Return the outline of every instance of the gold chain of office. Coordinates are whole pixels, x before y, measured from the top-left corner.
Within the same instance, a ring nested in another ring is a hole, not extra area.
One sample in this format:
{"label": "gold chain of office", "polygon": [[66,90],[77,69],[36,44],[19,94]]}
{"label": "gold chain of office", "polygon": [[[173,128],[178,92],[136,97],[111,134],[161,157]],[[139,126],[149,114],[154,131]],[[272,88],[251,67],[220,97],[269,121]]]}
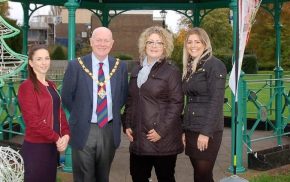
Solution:
{"label": "gold chain of office", "polygon": [[116,60],[115,64],[113,68],[107,77],[104,78],[106,79],[102,82],[99,82],[98,80],[88,68],[87,69],[80,57],[77,58],[77,59],[79,63],[83,69],[97,84],[98,85],[102,88],[107,81],[110,80],[111,77],[113,76],[117,69],[120,62],[120,59],[116,58]]}

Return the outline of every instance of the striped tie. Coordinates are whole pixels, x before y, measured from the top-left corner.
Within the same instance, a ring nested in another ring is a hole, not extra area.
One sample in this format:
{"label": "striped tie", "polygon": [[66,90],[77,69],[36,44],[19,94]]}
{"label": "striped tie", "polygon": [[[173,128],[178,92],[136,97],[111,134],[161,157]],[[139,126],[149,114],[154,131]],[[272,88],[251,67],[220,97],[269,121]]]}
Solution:
{"label": "striped tie", "polygon": [[[96,111],[97,113],[97,121],[100,128],[104,127],[108,122],[108,115],[107,100],[106,91],[106,87],[105,82],[102,86],[98,85],[97,109]],[[100,82],[104,82],[105,78],[104,73],[102,68],[103,64],[104,63],[99,63],[98,77],[98,81]]]}

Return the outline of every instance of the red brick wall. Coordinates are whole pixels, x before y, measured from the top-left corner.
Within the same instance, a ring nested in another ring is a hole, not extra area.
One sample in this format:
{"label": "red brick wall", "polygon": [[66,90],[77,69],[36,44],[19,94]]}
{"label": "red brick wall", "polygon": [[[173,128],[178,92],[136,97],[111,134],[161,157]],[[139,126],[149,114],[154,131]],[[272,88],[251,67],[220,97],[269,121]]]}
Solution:
{"label": "red brick wall", "polygon": [[[124,15],[119,15],[112,19],[109,26],[113,33],[113,37],[115,41],[112,51],[112,53],[120,53],[129,55],[133,57],[133,59],[137,60],[139,56],[138,53],[138,49],[137,45],[138,43],[138,39],[142,31],[147,28],[154,25],[162,25],[162,21],[153,21],[152,15],[148,14],[122,14]],[[68,24],[60,24],[56,26],[56,37],[66,38],[68,33],[67,30]],[[81,38],[81,32],[88,31],[88,24],[76,24],[76,39]],[[102,25],[99,20],[96,16],[92,16],[92,29]]]}

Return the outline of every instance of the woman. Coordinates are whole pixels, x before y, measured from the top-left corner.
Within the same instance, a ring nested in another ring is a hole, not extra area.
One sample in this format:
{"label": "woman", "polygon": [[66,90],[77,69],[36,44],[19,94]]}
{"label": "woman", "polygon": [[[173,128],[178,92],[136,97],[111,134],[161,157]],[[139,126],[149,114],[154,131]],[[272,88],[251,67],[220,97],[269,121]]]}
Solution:
{"label": "woman", "polygon": [[31,48],[28,57],[29,61],[28,68],[29,78],[20,85],[18,93],[18,97],[19,103],[25,124],[26,127],[24,140],[21,151],[24,161],[24,182],[31,182],[39,181],[46,182],[56,182],[56,174],[58,154],[66,149],[69,139],[69,129],[65,114],[61,106],[61,100],[54,83],[46,79],[46,75],[49,68],[51,60],[50,59],[49,53],[46,47],[42,45],[36,45]]}
{"label": "woman", "polygon": [[173,39],[171,34],[166,30],[160,27],[155,26],[146,29],[141,35],[139,39],[139,43],[140,63],[132,70],[129,85],[129,95],[126,106],[126,119],[124,123],[124,128],[130,142],[130,171],[133,182],[144,182],[150,179],[152,167],[154,167],[157,178],[159,182],[175,182],[174,174],[177,155],[183,151],[181,120],[181,114],[183,107],[183,99],[181,74],[176,67],[170,64],[167,59],[170,56],[173,49]]}
{"label": "woman", "polygon": [[183,129],[185,132],[185,142],[185,154],[189,156],[191,162],[194,169],[194,182],[213,182],[213,169],[222,138],[224,122],[223,117],[223,105],[225,89],[225,83],[227,74],[225,65],[218,59],[213,56],[210,40],[206,32],[200,28],[194,28],[188,31],[184,44],[183,53],[183,90],[187,97],[187,102],[184,112]]}

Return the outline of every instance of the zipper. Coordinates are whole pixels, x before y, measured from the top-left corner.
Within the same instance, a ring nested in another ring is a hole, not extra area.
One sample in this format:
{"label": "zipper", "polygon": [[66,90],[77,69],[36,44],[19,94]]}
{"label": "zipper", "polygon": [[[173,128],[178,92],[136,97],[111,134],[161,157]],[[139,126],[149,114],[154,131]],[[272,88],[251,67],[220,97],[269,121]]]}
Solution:
{"label": "zipper", "polygon": [[62,131],[61,133],[62,129],[61,131],[62,126],[61,121],[62,117],[61,116],[61,97],[58,92],[56,88],[55,89],[53,85],[53,88],[56,92],[58,95],[60,99],[59,106],[59,132],[61,137],[62,135]]}
{"label": "zipper", "polygon": [[[138,124],[138,131],[135,132],[137,132],[136,135],[137,133],[136,138],[138,134],[139,140],[139,141],[143,139],[141,138],[142,136],[141,132],[142,130],[142,124],[141,126],[142,120],[141,122],[142,116],[141,118],[142,112],[139,113],[141,114],[138,114],[139,118],[138,121],[140,121],[136,124]],[[143,86],[142,84],[140,88],[139,89],[138,86],[136,84],[137,87],[138,89],[138,100],[137,105],[142,106],[140,105],[141,101],[140,103],[141,99],[141,96],[140,91],[142,86]],[[141,142],[137,142],[137,152],[141,153],[139,152],[141,152],[140,149],[140,145],[139,143]],[[136,83],[137,84],[137,80],[136,78]],[[139,109],[141,110],[141,108]]]}
{"label": "zipper", "polygon": [[51,109],[52,113],[51,116],[52,114],[51,124],[51,128],[53,131],[53,99],[47,87],[45,86],[46,89],[48,93],[51,98],[52,104],[52,109],[51,107],[52,111]]}

